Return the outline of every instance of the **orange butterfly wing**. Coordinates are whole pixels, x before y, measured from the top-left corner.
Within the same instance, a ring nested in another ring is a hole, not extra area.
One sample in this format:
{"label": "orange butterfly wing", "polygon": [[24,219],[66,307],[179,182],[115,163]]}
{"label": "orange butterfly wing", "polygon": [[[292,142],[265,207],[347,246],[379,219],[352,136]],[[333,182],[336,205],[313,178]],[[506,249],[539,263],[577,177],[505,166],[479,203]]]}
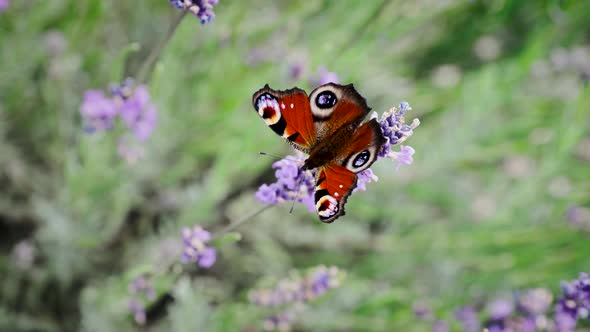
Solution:
{"label": "orange butterfly wing", "polygon": [[315,127],[308,97],[304,90],[296,88],[282,91],[271,89],[267,84],[263,88],[254,93],[252,100],[254,107],[260,116],[271,129],[297,149],[303,152],[308,153],[317,140]]}

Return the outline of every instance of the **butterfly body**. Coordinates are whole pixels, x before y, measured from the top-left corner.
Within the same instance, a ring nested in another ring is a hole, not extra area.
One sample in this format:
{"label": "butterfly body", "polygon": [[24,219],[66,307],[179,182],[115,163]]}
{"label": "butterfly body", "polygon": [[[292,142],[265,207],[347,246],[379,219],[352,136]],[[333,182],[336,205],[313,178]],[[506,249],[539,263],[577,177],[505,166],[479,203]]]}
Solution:
{"label": "butterfly body", "polygon": [[341,85],[329,83],[316,88],[308,97],[304,90],[296,88],[283,91],[272,89],[267,85],[253,94],[253,104],[255,109],[268,126],[295,148],[309,155],[302,166],[303,170],[316,170],[315,196],[316,208],[321,222],[331,222],[344,214],[344,205],[348,197],[356,186],[357,178],[356,174],[366,169],[376,160],[378,151],[385,142],[378,123],[375,119],[362,123],[370,110],[364,98],[354,89],[353,85]]}

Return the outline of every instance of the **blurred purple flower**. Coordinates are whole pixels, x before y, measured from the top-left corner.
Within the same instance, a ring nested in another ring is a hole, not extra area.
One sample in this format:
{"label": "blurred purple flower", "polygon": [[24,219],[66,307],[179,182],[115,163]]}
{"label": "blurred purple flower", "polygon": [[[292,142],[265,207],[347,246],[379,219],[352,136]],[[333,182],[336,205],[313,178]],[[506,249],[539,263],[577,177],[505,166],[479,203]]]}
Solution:
{"label": "blurred purple flower", "polygon": [[566,213],[566,217],[570,224],[574,226],[579,229],[590,230],[590,208],[585,207],[581,206],[572,206],[568,208]]}
{"label": "blurred purple flower", "polygon": [[562,282],[561,288],[562,290],[562,295],[558,300],[555,311],[555,320],[559,331],[567,331],[571,328],[572,332],[577,320],[588,320],[590,315],[590,275],[586,273],[580,273],[579,278],[576,280],[569,282]]}
{"label": "blurred purple flower", "polygon": [[0,12],[2,12],[6,10],[9,6],[10,5],[10,1],[8,0],[0,0]]}
{"label": "blurred purple flower", "polygon": [[338,76],[335,72],[331,72],[329,71],[324,67],[320,67],[318,70],[317,74],[314,75],[314,77],[310,78],[308,82],[310,86],[316,87],[325,84],[330,83],[334,83],[338,84],[340,81]]}
{"label": "blurred purple flower", "polygon": [[128,303],[128,307],[136,323],[141,326],[145,325],[146,321],[146,311],[144,305],[138,300],[134,298],[131,298]]}
{"label": "blurred purple flower", "polygon": [[298,311],[298,306],[275,314],[266,318],[264,321],[263,326],[264,331],[274,331],[276,330],[281,331],[290,331],[292,325],[296,318]]}
{"label": "blurred purple flower", "polygon": [[169,0],[170,3],[176,8],[180,10],[187,10],[194,14],[198,18],[200,19],[201,25],[210,22],[215,16],[213,11],[213,7],[218,4],[218,0]]}
{"label": "blurred purple flower", "polygon": [[415,316],[420,320],[430,320],[432,317],[432,309],[427,305],[423,303],[415,303],[411,306]]}
{"label": "blurred purple flower", "polygon": [[432,327],[432,331],[435,332],[449,332],[450,330],[448,323],[442,320],[437,320],[433,323]]}
{"label": "blurred purple flower", "polygon": [[323,85],[329,83],[334,83],[338,84],[340,81],[338,76],[335,72],[331,72],[326,69],[327,68],[321,67],[319,71],[319,84],[317,85]]}
{"label": "blurred purple flower", "polygon": [[138,163],[143,158],[145,154],[144,147],[140,145],[135,142],[133,142],[126,138],[121,138],[118,143],[117,147],[117,151],[120,157],[126,161],[128,165],[134,165]]}
{"label": "blurred purple flower", "polygon": [[145,276],[139,276],[130,283],[128,287],[129,292],[134,295],[141,295],[150,300],[155,299],[156,295],[155,290],[152,285],[150,281],[147,280]]}
{"label": "blurred purple flower", "polygon": [[518,304],[521,311],[528,315],[533,316],[541,315],[545,313],[549,308],[552,302],[553,297],[550,291],[541,287],[536,289],[531,289],[527,291],[519,297]]}
{"label": "blurred purple flower", "polygon": [[487,308],[490,318],[494,320],[503,320],[509,317],[512,313],[514,309],[514,304],[512,300],[507,299],[503,298],[499,298],[489,303]]}
{"label": "blurred purple flower", "polygon": [[132,166],[145,155],[143,147],[137,143],[144,142],[152,135],[157,123],[157,110],[155,105],[151,102],[149,93],[145,85],[135,86],[133,79],[128,78],[121,84],[111,85],[109,98],[101,90],[88,90],[85,94],[80,110],[86,132],[106,131],[112,128],[116,117],[119,116],[135,139],[131,140],[126,133],[120,138],[117,149],[120,156]]}
{"label": "blurred purple flower", "polygon": [[195,226],[191,228],[182,228],[182,235],[184,248],[181,260],[184,263],[194,263],[203,268],[209,268],[216,262],[216,250],[213,248],[206,245],[211,239],[210,233],[199,226]]}
{"label": "blurred purple flower", "polygon": [[480,328],[480,323],[476,310],[471,306],[465,306],[455,311],[455,318],[462,323],[462,327],[465,332],[479,332]]}
{"label": "blurred purple flower", "polygon": [[133,94],[127,98],[123,99],[120,109],[120,114],[123,121],[139,141],[144,141],[150,137],[157,124],[157,110],[155,105],[150,102],[150,96],[146,86],[144,85],[139,85],[135,90]]}
{"label": "blurred purple flower", "polygon": [[303,61],[296,61],[298,62],[291,63],[289,66],[288,71],[288,75],[291,80],[299,80],[303,75],[305,71],[306,67],[306,63]]}
{"label": "blurred purple flower", "polygon": [[115,117],[117,116],[119,112],[115,102],[111,99],[106,97],[102,91],[98,90],[89,90],[85,92],[82,104],[80,110],[84,123],[85,130],[88,132],[98,132],[105,131],[112,128]]}
{"label": "blurred purple flower", "polygon": [[283,306],[290,303],[300,303],[309,302],[323,295],[329,290],[340,286],[341,281],[345,273],[336,267],[328,267],[321,265],[316,267],[309,269],[304,276],[294,275],[292,277],[279,280],[275,287],[271,288],[265,288],[252,291],[249,294],[250,302],[261,307],[274,307]]}
{"label": "blurred purple flower", "polygon": [[146,317],[145,302],[152,301],[156,298],[156,293],[154,288],[151,283],[144,275],[140,275],[131,281],[128,286],[128,291],[130,295],[130,298],[128,303],[128,307],[135,321],[139,325],[144,325],[146,322]]}

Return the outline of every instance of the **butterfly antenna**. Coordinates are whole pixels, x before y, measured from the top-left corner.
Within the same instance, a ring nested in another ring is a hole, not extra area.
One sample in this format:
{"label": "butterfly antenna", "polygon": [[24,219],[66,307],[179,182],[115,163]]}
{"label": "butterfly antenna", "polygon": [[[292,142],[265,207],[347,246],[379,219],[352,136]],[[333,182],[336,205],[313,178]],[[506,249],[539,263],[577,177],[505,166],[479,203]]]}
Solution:
{"label": "butterfly antenna", "polygon": [[259,152],[260,155],[268,156],[273,158],[277,160],[279,160],[284,159],[276,155],[271,154],[264,152]]}
{"label": "butterfly antenna", "polygon": [[284,159],[295,162],[296,163],[301,164],[302,162],[301,160],[290,158],[293,156],[288,156],[282,157],[264,152],[259,152],[260,155],[268,156],[277,160],[281,160]]}

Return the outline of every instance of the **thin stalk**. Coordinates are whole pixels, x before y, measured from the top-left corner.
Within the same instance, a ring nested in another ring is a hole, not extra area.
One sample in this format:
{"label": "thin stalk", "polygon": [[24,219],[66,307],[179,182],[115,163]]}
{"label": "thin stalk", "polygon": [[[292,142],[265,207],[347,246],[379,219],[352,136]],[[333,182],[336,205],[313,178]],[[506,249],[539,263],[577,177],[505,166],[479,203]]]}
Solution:
{"label": "thin stalk", "polygon": [[180,24],[182,20],[186,15],[188,11],[184,11],[177,16],[176,16],[168,30],[165,36],[159,43],[156,47],[153,48],[148,56],[141,66],[136,77],[136,81],[139,83],[144,83],[148,78],[151,74],[154,68],[156,62],[160,56],[163,50],[171,39]]}

